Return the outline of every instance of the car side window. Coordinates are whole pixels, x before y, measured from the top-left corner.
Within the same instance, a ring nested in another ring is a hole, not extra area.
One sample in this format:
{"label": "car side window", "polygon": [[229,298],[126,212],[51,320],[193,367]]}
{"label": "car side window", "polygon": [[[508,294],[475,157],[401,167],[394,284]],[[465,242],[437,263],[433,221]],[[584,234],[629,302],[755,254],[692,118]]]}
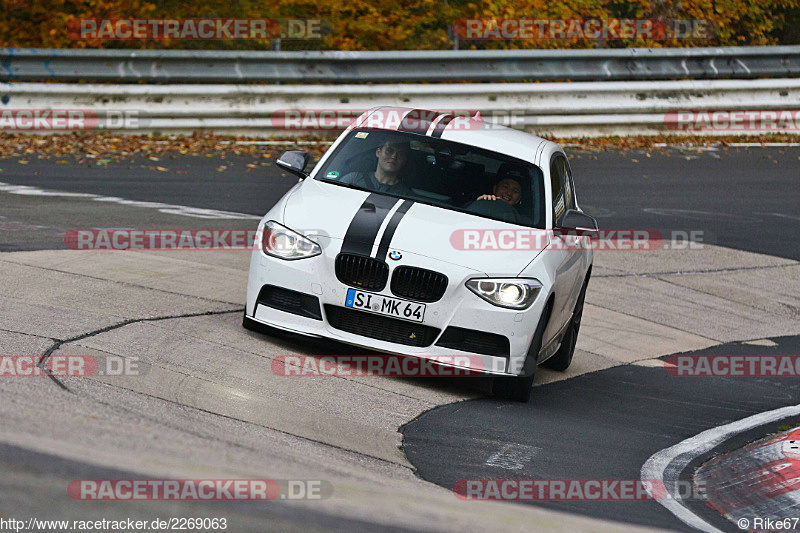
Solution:
{"label": "car side window", "polygon": [[551,160],[551,165],[550,169],[552,194],[553,218],[554,225],[558,225],[567,209],[565,202],[564,189],[564,179],[566,172],[564,165],[565,161],[561,155],[555,155]]}
{"label": "car side window", "polygon": [[564,188],[566,207],[567,210],[576,209],[576,201],[571,170],[566,159],[560,157],[564,164]]}

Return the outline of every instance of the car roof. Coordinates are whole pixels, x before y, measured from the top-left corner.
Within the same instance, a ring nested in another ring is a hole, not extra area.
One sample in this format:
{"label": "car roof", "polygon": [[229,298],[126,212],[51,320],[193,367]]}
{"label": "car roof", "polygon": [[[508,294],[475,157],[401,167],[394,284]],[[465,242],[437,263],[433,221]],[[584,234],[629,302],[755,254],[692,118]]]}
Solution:
{"label": "car roof", "polygon": [[403,131],[443,139],[478,147],[507,155],[536,164],[537,154],[543,148],[542,144],[550,145],[548,152],[559,149],[557,144],[532,134],[493,123],[478,114],[468,116],[466,112],[457,114],[410,108],[383,106],[371,109],[360,116],[348,129],[361,128],[371,128],[392,131]]}

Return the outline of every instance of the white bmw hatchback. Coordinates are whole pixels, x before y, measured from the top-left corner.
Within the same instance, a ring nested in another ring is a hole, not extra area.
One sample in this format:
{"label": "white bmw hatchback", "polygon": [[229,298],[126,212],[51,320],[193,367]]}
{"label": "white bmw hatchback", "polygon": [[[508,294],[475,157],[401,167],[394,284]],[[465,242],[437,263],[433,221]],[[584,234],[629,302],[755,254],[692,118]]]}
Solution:
{"label": "white bmw hatchback", "polygon": [[323,337],[383,352],[440,360],[445,356],[469,356],[449,359],[494,377],[493,392],[500,397],[528,401],[537,364],[563,371],[572,363],[593,258],[591,247],[579,245],[598,228],[594,219],[579,210],[567,157],[557,144],[523,132],[484,122],[480,116],[460,117],[428,111],[379,107],[363,114],[344,131],[309,174],[304,170],[310,158],[306,152],[286,152],[277,164],[302,178],[260,221],[261,239],[251,256],[244,327],[262,332],[267,326],[306,335]]}

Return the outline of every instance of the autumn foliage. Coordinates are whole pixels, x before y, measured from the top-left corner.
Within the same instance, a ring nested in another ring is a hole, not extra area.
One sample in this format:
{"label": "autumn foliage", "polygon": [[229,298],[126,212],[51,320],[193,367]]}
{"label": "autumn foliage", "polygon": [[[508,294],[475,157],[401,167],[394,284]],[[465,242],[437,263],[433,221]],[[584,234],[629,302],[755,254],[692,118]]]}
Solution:
{"label": "autumn foliage", "polygon": [[[270,2],[251,0],[199,0],[193,3],[181,0],[0,0],[0,46],[46,48],[109,48],[270,49],[276,44],[267,40],[211,41],[171,40],[147,41],[82,40],[71,38],[65,29],[74,19],[189,18],[309,18],[326,20],[329,30],[319,40],[283,41],[280,49],[361,50],[443,50],[455,47],[453,24],[460,19],[523,19],[651,18],[662,20],[707,19],[715,29],[710,39],[642,41],[621,40],[601,43],[607,47],[718,46],[794,44],[800,42],[800,0],[473,0],[274,0]],[[458,48],[591,48],[601,45],[596,40],[519,40],[459,41]]]}

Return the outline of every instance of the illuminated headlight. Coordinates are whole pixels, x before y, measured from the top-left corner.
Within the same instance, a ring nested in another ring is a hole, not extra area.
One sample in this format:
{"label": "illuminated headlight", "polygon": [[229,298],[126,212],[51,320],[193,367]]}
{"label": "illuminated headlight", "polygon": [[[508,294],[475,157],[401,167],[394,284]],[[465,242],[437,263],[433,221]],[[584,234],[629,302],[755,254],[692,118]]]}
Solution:
{"label": "illuminated headlight", "polygon": [[527,309],[534,301],[542,287],[541,283],[534,279],[470,279],[465,285],[473,292],[485,300],[495,305],[512,309]]}
{"label": "illuminated headlight", "polygon": [[321,254],[321,249],[318,244],[295,232],[273,221],[268,221],[263,228],[262,241],[262,248],[263,252],[269,255],[283,259],[290,260],[300,259],[312,257]]}

